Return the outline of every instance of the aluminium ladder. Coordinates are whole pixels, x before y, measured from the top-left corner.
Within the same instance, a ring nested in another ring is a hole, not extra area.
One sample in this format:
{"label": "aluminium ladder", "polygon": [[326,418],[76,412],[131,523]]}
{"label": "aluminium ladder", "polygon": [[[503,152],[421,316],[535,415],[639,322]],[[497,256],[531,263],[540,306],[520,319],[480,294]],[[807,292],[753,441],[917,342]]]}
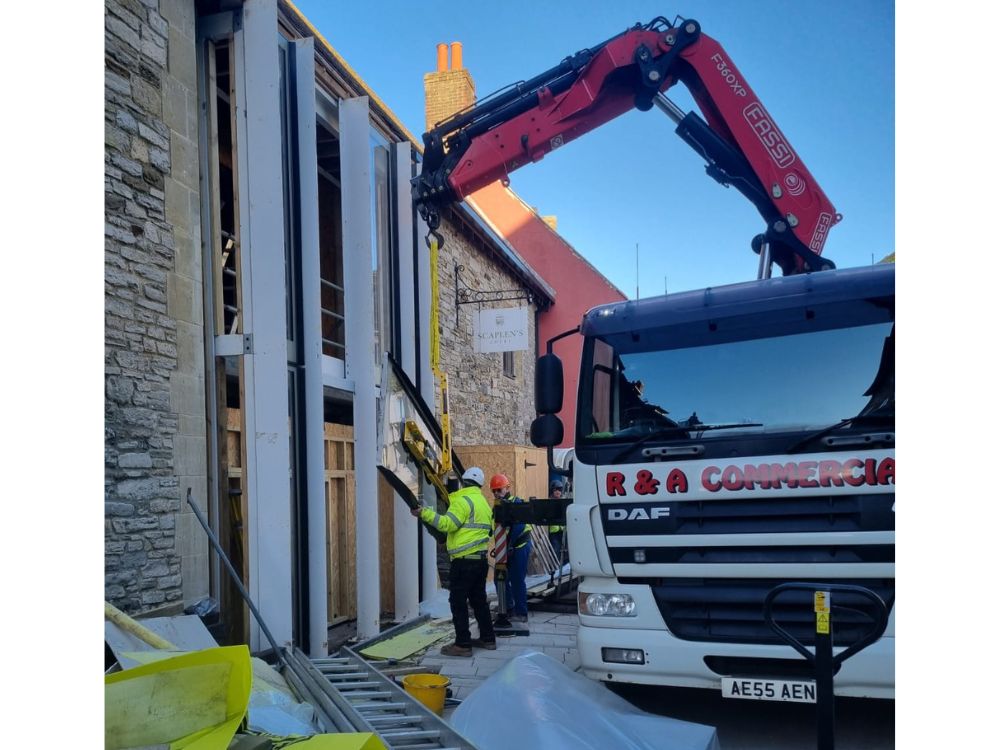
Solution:
{"label": "aluminium ladder", "polygon": [[475,746],[434,713],[407,693],[391,679],[381,673],[353,650],[345,645],[336,656],[309,659],[299,648],[289,652],[291,681],[312,695],[316,706],[329,731],[370,732],[377,734],[390,750],[475,750]]}

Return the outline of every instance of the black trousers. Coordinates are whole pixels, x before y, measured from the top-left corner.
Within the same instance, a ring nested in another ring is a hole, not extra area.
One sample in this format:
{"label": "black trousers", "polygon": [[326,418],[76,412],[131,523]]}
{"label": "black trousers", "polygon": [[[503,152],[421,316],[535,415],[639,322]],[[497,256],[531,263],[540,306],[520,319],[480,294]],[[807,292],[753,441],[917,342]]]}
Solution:
{"label": "black trousers", "polygon": [[449,580],[450,589],[449,600],[456,636],[456,644],[467,647],[471,645],[471,638],[468,609],[470,604],[479,627],[479,637],[486,641],[495,641],[495,636],[486,595],[485,587],[489,566],[484,558],[473,557],[452,559]]}

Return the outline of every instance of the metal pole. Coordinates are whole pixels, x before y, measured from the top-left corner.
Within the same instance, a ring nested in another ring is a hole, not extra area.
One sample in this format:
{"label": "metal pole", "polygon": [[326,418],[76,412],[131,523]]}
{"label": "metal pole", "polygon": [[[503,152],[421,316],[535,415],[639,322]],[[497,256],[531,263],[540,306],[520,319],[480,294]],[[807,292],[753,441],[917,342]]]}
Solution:
{"label": "metal pole", "polygon": [[767,279],[771,278],[772,269],[770,249],[769,243],[765,242],[761,245],[759,257],[758,279]]}
{"label": "metal pole", "polygon": [[221,546],[216,536],[209,526],[206,520],[192,498],[191,488],[188,488],[186,500],[191,507],[197,519],[204,529],[215,550],[225,566],[237,588],[250,609],[274,651],[277,658],[283,665],[288,666],[285,656],[275,640],[233,566]]}
{"label": "metal pole", "polygon": [[833,688],[833,663],[831,623],[830,618],[830,591],[815,591],[814,596],[814,607],[816,618],[815,666],[816,680],[817,740],[817,750],[834,750],[835,710]]}
{"label": "metal pole", "polygon": [[[804,582],[787,582],[778,585],[769,591],[764,600],[764,618],[773,631],[805,658],[814,671],[816,681],[817,746],[819,750],[833,750],[835,721],[833,677],[835,669],[847,659],[878,640],[884,632],[888,621],[888,609],[879,595],[864,587],[854,585],[833,583],[819,584]],[[873,628],[834,657],[832,651],[831,594],[833,590],[853,596],[859,596],[868,600],[876,609],[875,614],[865,613],[872,620]],[[778,595],[789,590],[808,590],[813,592],[816,629],[815,648],[813,653],[800,641],[775,622],[772,605]]]}
{"label": "metal pole", "polygon": [[675,124],[679,124],[685,117],[685,113],[672,101],[667,97],[661,93],[657,93],[653,99],[653,103],[672,120]]}
{"label": "metal pole", "polygon": [[[395,233],[399,279],[398,306],[401,332],[399,358],[400,366],[413,383],[418,382],[416,361],[417,315],[414,283],[414,246],[413,207],[410,192],[411,163],[412,155],[410,142],[392,144],[394,164],[394,188],[396,192],[396,219],[399,231]],[[394,610],[396,619],[403,622],[419,616],[419,531],[415,526],[405,503],[393,501],[394,530]]]}
{"label": "metal pole", "polygon": [[[376,355],[381,360],[382,345],[376,352],[375,305],[373,290],[373,243],[371,218],[374,210],[371,185],[373,177],[370,137],[368,96],[342,99],[339,106],[340,148],[342,189],[341,193],[345,299],[346,316],[349,323],[346,328],[346,375],[354,384],[353,412],[354,426],[356,506],[355,510],[356,566],[358,581],[364,585],[357,585],[357,636],[363,640],[380,633],[380,587],[378,475],[375,465],[377,412],[376,407]],[[377,280],[381,283],[385,269],[379,269]]]}
{"label": "metal pole", "polygon": [[303,340],[304,394],[305,404],[304,425],[306,465],[305,501],[308,524],[307,540],[308,592],[308,623],[301,623],[308,631],[309,652],[313,656],[328,655],[327,580],[327,538],[324,454],[324,405],[322,371],[321,279],[315,98],[314,53],[313,38],[306,38],[294,42],[296,99],[298,110],[298,147],[300,195],[300,225],[303,329],[301,335]]}
{"label": "metal pole", "polygon": [[498,614],[494,624],[496,628],[511,628],[511,623],[509,619],[506,602],[507,571],[509,528],[505,526],[501,526],[496,529],[494,536],[494,549],[495,555],[494,580],[498,601]]}

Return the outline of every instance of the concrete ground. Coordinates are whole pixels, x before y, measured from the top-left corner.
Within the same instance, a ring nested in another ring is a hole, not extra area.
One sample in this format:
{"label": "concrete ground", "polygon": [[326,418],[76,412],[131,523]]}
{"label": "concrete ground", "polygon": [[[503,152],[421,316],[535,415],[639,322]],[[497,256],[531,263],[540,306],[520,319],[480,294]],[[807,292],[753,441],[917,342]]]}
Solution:
{"label": "concrete ground", "polygon": [[[496,650],[473,649],[473,657],[453,657],[440,655],[440,647],[448,642],[431,647],[420,659],[421,666],[435,666],[440,668],[440,673],[451,679],[452,697],[459,700],[466,698],[477,687],[511,659],[527,651],[541,652],[575,670],[579,667],[575,636],[578,620],[576,614],[559,614],[548,612],[529,611],[529,623],[515,623],[518,627],[529,631],[529,636],[498,637]],[[444,715],[447,720],[454,708],[447,705]]]}
{"label": "concrete ground", "polygon": [[[615,691],[639,708],[657,715],[716,726],[723,750],[797,750],[816,746],[815,705],[726,700],[712,691],[621,685]],[[451,678],[452,697],[462,700],[509,660],[526,651],[541,651],[576,671],[579,666],[575,635],[578,621],[576,614],[561,614],[529,610],[528,636],[499,638],[497,651],[474,649],[472,657],[449,657],[440,655],[440,647],[449,641],[433,646],[419,658],[420,665],[439,667],[441,674]],[[894,702],[838,698],[837,709],[837,747],[846,750],[891,750],[894,746]],[[444,719],[449,719],[457,706],[445,706]]]}

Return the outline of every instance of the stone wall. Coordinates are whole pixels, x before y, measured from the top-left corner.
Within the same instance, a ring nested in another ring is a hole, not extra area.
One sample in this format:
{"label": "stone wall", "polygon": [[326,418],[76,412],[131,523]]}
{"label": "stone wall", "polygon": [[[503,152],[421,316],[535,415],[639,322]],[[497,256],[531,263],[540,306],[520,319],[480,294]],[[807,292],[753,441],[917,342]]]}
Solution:
{"label": "stone wall", "polygon": [[[450,416],[454,445],[459,446],[491,444],[529,445],[530,424],[534,416],[533,399],[536,340],[535,306],[528,305],[529,333],[529,350],[514,353],[514,378],[504,375],[501,353],[475,353],[473,349],[473,315],[480,307],[476,304],[462,304],[456,310],[455,263],[465,266],[460,275],[465,286],[481,291],[493,291],[521,288],[522,284],[491,255],[481,248],[475,248],[467,237],[445,221],[438,230],[445,236],[445,244],[439,255],[439,309],[441,364],[449,378]],[[515,307],[528,304],[521,301],[484,303],[484,307]]]}
{"label": "stone wall", "polygon": [[105,384],[105,597],[130,613],[160,608],[179,609],[183,599],[181,561],[176,521],[182,506],[181,474],[205,474],[205,453],[183,440],[196,434],[204,441],[205,427],[198,212],[197,114],[194,65],[194,0],[106,0],[105,9]]}

